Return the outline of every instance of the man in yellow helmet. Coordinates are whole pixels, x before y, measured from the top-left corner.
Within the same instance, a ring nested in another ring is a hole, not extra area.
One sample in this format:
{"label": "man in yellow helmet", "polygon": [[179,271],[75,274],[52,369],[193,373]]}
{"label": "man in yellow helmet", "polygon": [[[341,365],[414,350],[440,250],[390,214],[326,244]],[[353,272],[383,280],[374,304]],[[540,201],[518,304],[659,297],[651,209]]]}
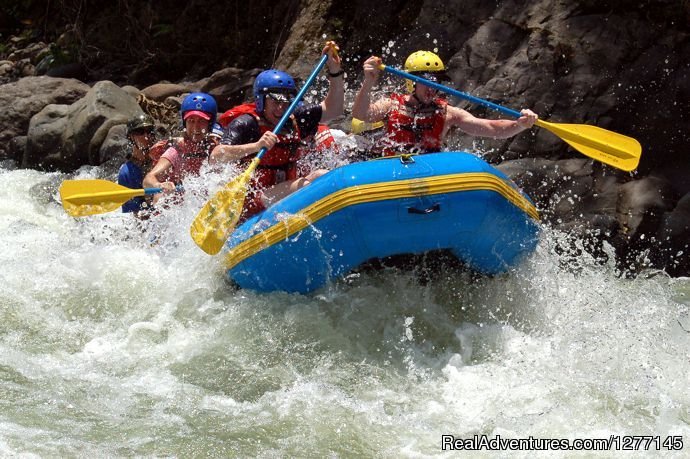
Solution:
{"label": "man in yellow helmet", "polygon": [[[394,94],[371,103],[370,94],[381,73],[381,58],[373,56],[364,62],[364,79],[362,86],[355,99],[352,110],[352,117],[370,123],[385,121],[386,136],[384,138],[384,157],[412,151],[427,153],[441,150],[443,140],[451,127],[456,127],[470,135],[497,138],[509,138],[534,125],[539,116],[527,108],[521,111],[521,117],[516,120],[485,119],[476,117],[464,110],[447,104],[445,100],[438,97],[435,89],[406,79],[406,87],[408,94]],[[411,54],[405,62],[405,71],[435,82],[445,77],[445,67],[440,57],[429,51],[418,51]]]}

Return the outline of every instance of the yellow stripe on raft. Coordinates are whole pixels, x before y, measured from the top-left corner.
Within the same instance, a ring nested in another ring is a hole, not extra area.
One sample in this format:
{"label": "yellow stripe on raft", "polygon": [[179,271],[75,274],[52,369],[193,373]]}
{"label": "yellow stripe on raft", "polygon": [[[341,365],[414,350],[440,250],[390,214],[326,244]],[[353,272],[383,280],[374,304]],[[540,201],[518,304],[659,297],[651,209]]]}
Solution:
{"label": "yellow stripe on raft", "polygon": [[229,269],[264,249],[282,241],[317,221],[331,214],[349,206],[380,201],[410,197],[450,193],[462,191],[495,191],[535,220],[539,220],[539,215],[534,205],[509,183],[491,173],[462,173],[371,184],[349,187],[329,195],[303,209],[299,214],[295,214],[238,244],[229,250],[225,257],[225,268]]}

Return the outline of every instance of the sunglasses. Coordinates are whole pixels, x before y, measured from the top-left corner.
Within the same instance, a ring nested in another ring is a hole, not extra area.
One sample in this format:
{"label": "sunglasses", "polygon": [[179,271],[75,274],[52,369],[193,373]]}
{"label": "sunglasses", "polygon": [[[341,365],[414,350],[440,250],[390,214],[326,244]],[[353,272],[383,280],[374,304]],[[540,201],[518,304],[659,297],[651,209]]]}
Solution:
{"label": "sunglasses", "polygon": [[433,82],[439,82],[450,81],[450,79],[445,72],[409,72],[415,75]]}
{"label": "sunglasses", "polygon": [[295,95],[290,93],[268,93],[267,92],[266,97],[271,99],[279,103],[290,103],[295,97]]}

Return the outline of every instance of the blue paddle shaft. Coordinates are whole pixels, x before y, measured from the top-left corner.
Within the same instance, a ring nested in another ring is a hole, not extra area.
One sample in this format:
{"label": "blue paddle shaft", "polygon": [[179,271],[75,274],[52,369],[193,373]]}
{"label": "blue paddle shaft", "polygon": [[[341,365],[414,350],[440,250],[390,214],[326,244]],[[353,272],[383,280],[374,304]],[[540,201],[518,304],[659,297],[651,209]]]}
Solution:
{"label": "blue paddle shaft", "polygon": [[484,106],[500,112],[506,115],[518,118],[522,116],[520,112],[507,108],[483,99],[481,99],[461,91],[427,80],[416,75],[405,72],[388,66],[384,66],[385,71],[416,82],[438,90],[472,102],[476,104]]}
{"label": "blue paddle shaft", "polygon": [[[304,95],[325,65],[328,59],[328,55],[324,54],[321,59],[308,78],[288,108],[284,113],[272,131],[274,134],[278,134],[281,130],[286,122],[292,114],[299,104]],[[262,147],[257,156],[260,160],[266,152],[268,148]]]}
{"label": "blue paddle shaft", "polygon": [[[164,191],[163,188],[145,188],[144,190],[144,194],[147,195],[160,193]],[[180,192],[184,191],[184,187],[181,185],[177,185],[175,190],[176,192]]]}

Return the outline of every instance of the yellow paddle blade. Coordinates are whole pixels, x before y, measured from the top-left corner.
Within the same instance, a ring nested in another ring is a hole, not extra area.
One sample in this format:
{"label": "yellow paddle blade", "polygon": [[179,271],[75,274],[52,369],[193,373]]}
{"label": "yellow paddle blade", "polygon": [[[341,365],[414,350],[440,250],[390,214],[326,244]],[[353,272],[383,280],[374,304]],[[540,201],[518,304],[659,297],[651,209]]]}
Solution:
{"label": "yellow paddle blade", "polygon": [[109,212],[117,209],[133,197],[141,196],[145,195],[145,189],[131,189],[109,181],[97,179],[90,179],[86,180],[64,180],[59,189],[63,207],[68,214],[75,217],[85,216]]}
{"label": "yellow paddle blade", "polygon": [[208,201],[196,216],[190,228],[191,237],[200,248],[209,255],[214,255],[220,252],[231,231],[233,230],[241,215],[248,186],[252,173],[259,163],[260,159],[255,158],[245,172],[228,184]]}
{"label": "yellow paddle blade", "polygon": [[573,148],[594,159],[609,165],[625,171],[631,171],[638,167],[642,150],[641,144],[636,139],[595,126],[579,124],[570,124],[554,123],[538,120],[536,125],[548,130],[569,144]]}

